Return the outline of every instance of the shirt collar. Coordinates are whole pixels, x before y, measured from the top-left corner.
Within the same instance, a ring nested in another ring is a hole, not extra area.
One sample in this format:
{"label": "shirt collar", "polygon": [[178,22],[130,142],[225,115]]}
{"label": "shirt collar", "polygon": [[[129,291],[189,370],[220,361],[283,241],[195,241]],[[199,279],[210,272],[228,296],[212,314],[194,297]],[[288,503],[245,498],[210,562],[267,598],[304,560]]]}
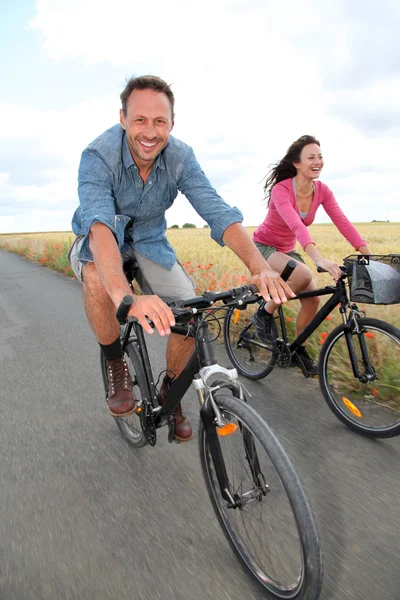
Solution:
{"label": "shirt collar", "polygon": [[[126,170],[133,166],[136,166],[131,154],[128,144],[127,139],[126,133],[124,131],[123,146],[122,152],[123,156],[123,160]],[[166,168],[164,156],[165,148],[163,150],[157,157],[154,164],[154,168],[159,168],[165,170]]]}
{"label": "shirt collar", "polygon": [[135,164],[128,146],[126,132],[124,132],[123,137],[123,146],[122,150],[124,166],[128,169],[133,166],[135,165]]}
{"label": "shirt collar", "polygon": [[166,168],[164,156],[164,154],[168,145],[167,143],[166,149],[165,147],[163,150],[158,156],[155,163],[155,166],[163,170],[167,169]]}

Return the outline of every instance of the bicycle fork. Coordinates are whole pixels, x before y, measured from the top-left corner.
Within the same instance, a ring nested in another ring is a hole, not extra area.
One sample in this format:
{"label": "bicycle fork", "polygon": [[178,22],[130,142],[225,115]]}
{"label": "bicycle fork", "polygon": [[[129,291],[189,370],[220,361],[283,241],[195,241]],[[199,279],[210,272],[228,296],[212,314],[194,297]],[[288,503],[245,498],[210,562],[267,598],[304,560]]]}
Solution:
{"label": "bicycle fork", "polygon": [[[222,416],[212,396],[212,390],[207,395],[200,411],[208,446],[222,496],[227,503],[228,508],[243,508],[243,501],[239,494],[232,492],[221,448],[218,432],[218,427],[223,427]],[[239,424],[239,428],[241,433],[245,457],[249,465],[252,476],[253,482],[257,492],[266,495],[269,489],[261,469],[253,437],[246,428]],[[239,399],[240,392],[235,385],[227,383],[226,386],[232,391],[233,395]]]}
{"label": "bicycle fork", "polygon": [[[350,325],[345,332],[345,336],[351,362],[354,377],[362,383],[367,383],[376,379],[376,372],[370,361],[367,347],[364,334],[360,328],[355,318],[354,321],[354,330]],[[364,373],[361,373],[359,368],[354,341],[355,336],[357,337],[360,347],[362,362],[365,369]]]}
{"label": "bicycle fork", "polygon": [[[197,338],[197,346],[200,356],[200,370],[192,381],[197,392],[200,404],[200,413],[206,436],[206,440],[211,456],[222,496],[227,503],[228,508],[241,508],[244,504],[240,496],[232,491],[222,452],[218,433],[218,429],[224,426],[223,416],[219,407],[213,396],[216,390],[227,387],[239,401],[245,401],[242,389],[237,383],[238,377],[236,369],[226,369],[217,364],[210,338],[207,323],[202,323],[199,329],[200,334]],[[244,448],[245,456],[249,463],[254,484],[259,491],[261,486],[263,494],[266,487],[264,482],[255,447],[251,434],[240,426]],[[222,376],[224,380],[215,382],[216,377]]]}

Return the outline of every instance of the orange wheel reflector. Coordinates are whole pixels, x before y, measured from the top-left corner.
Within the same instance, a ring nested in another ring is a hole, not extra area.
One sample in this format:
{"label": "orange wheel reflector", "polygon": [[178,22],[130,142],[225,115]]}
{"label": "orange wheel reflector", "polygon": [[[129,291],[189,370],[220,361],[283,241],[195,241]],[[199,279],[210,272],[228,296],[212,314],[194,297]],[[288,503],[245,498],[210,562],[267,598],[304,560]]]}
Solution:
{"label": "orange wheel reflector", "polygon": [[373,339],[375,338],[375,335],[373,333],[368,332],[364,335],[368,338]]}
{"label": "orange wheel reflector", "polygon": [[223,436],[227,436],[236,432],[238,428],[237,424],[232,423],[228,423],[223,426],[224,427],[217,428],[217,431],[218,435]]}
{"label": "orange wheel reflector", "polygon": [[362,414],[359,410],[351,401],[344,397],[342,397],[342,400],[348,409],[356,416],[360,418],[362,418]]}
{"label": "orange wheel reflector", "polygon": [[236,325],[238,323],[240,316],[240,311],[237,309],[236,308],[234,312],[233,323]]}

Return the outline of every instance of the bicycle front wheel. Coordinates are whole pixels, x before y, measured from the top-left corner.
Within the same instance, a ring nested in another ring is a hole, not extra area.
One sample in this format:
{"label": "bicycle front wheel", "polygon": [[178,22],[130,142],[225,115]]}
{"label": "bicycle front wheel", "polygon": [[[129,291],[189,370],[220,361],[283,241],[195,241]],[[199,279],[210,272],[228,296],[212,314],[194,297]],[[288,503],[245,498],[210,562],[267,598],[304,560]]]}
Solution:
{"label": "bicycle front wheel", "polygon": [[[400,343],[399,330],[386,322],[370,318],[357,319],[359,332],[353,327],[349,330],[348,325],[341,325],[332,331],[326,340],[321,351],[319,361],[319,381],[326,402],[335,415],[351,429],[365,436],[381,438],[392,437],[400,434],[400,373],[399,369],[400,351]],[[359,376],[354,375],[349,355],[349,344],[354,350]]]}
{"label": "bicycle front wheel", "polygon": [[[136,401],[140,400],[145,389],[145,376],[139,354],[133,343],[127,345],[124,356],[129,370],[132,382],[132,390]],[[114,419],[120,431],[129,444],[137,448],[145,446],[147,442],[141,426],[140,416],[135,412],[127,417],[119,417]],[[108,392],[108,383],[106,363],[103,353],[100,350],[101,366],[102,374],[107,400]]]}
{"label": "bicycle front wheel", "polygon": [[268,598],[299,600],[316,600],[319,596],[322,579],[322,561],[318,535],[308,502],[294,469],[279,442],[267,425],[255,411],[239,399],[218,392],[214,398],[228,426],[228,434],[217,436],[231,491],[237,507],[232,507],[222,496],[211,452],[209,440],[202,422],[199,431],[199,444],[203,472],[210,497],[221,526],[235,552],[242,563],[263,588],[265,594]]}
{"label": "bicycle front wheel", "polygon": [[[255,380],[266,377],[272,370],[276,362],[276,358],[271,344],[266,344],[258,339],[254,324],[251,322],[249,313],[245,310],[234,309],[226,316],[224,324],[224,342],[227,353],[232,363],[239,373],[245,377]],[[278,332],[274,321],[273,326],[276,329],[275,336],[278,337]]]}

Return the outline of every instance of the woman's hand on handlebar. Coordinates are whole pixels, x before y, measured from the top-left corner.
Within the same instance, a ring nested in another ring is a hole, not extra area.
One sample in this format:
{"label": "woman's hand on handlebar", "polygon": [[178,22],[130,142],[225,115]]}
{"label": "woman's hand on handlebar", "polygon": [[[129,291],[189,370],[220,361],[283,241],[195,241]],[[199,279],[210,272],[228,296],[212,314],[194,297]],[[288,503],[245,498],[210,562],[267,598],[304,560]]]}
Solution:
{"label": "woman's hand on handlebar", "polygon": [[320,258],[315,262],[316,266],[322,269],[327,272],[332,276],[335,281],[338,281],[343,273],[339,265],[334,262],[324,258]]}
{"label": "woman's hand on handlebar", "polygon": [[156,295],[143,295],[141,296],[135,296],[133,305],[129,312],[129,316],[135,317],[140,323],[145,331],[150,334],[154,334],[154,330],[149,324],[148,319],[150,319],[154,325],[158,333],[162,336],[171,333],[170,327],[175,325],[175,318],[170,308]]}
{"label": "woman's hand on handlebar", "polygon": [[271,299],[278,305],[285,302],[290,298],[294,298],[296,294],[291,289],[287,282],[283,281],[279,273],[267,268],[260,270],[258,274],[253,274],[249,281],[257,286],[262,296],[268,303]]}

